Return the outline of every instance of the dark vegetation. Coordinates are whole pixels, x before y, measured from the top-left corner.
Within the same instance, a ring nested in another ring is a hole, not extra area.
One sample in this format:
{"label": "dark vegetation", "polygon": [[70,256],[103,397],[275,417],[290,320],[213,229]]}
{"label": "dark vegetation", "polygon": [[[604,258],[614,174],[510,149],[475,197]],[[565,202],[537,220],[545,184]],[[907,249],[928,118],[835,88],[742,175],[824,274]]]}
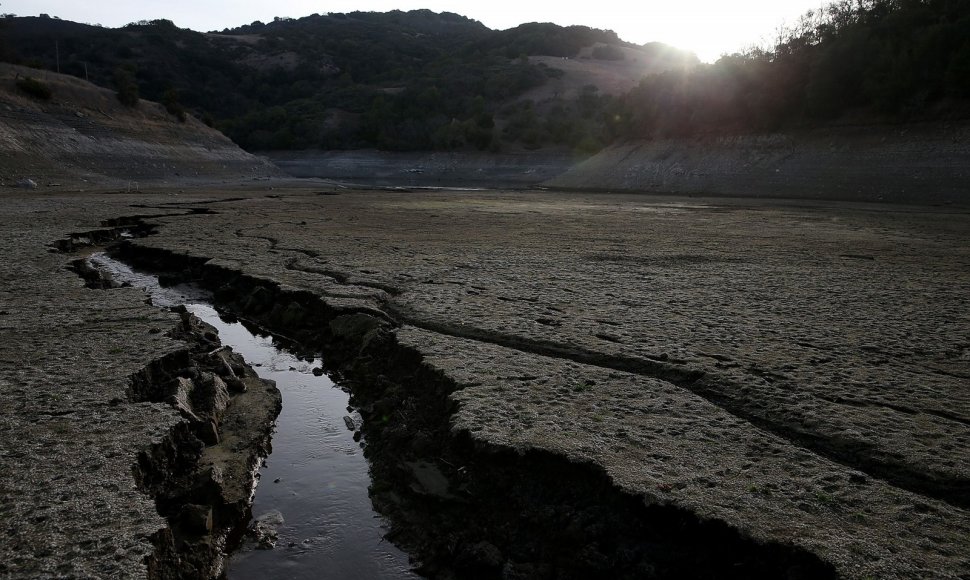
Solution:
{"label": "dark vegetation", "polygon": [[[590,84],[575,98],[556,97],[540,102],[520,98],[523,93],[563,75],[563,71],[530,61],[528,56],[576,57],[582,48],[592,46],[591,59],[613,62],[624,58],[623,48],[631,48],[611,31],[533,23],[504,31],[491,31],[480,23],[455,14],[426,11],[314,15],[205,34],[178,28],[168,20],[133,23],[117,30],[47,18],[6,18],[0,21],[0,57],[43,68],[55,68],[54,41],[59,45],[61,70],[116,89],[122,102],[136,104],[138,96],[162,102],[177,119],[192,111],[249,150],[374,147],[394,150],[536,148],[559,145],[589,152],[622,139],[768,131],[839,122],[897,122],[965,117],[970,96],[970,3],[957,0],[841,0],[806,15],[796,26],[781,33],[775,47],[726,56],[711,65],[681,66],[646,78],[627,95],[610,96]],[[650,45],[638,47],[647,58],[659,58],[669,47]]]}
{"label": "dark vegetation", "polygon": [[966,116],[965,103],[970,94],[970,2],[951,0],[841,0],[804,16],[797,26],[783,31],[775,47],[722,57],[717,63],[685,71],[671,72],[647,78],[616,105],[625,126],[624,136],[681,136],[694,134],[776,130],[783,127],[813,126],[838,120],[849,122],[901,122]]}
{"label": "dark vegetation", "polygon": [[32,97],[42,100],[49,100],[52,96],[52,89],[46,84],[29,76],[16,80],[16,86],[23,92]]}
{"label": "dark vegetation", "polygon": [[187,117],[184,107],[181,104],[179,94],[177,90],[173,88],[169,88],[162,96],[161,103],[169,113],[176,117],[181,122],[185,122]]}
{"label": "dark vegetation", "polygon": [[138,84],[136,80],[136,68],[132,65],[124,65],[117,68],[114,75],[114,82],[117,89],[117,96],[119,101],[123,104],[129,107],[133,107],[137,106],[139,99],[139,93]]}
{"label": "dark vegetation", "polygon": [[[7,43],[17,49],[7,59],[46,69],[55,69],[55,40],[59,46],[61,71],[116,89],[119,100],[134,107],[139,96],[161,102],[176,118],[189,112],[210,121],[247,149],[330,148],[376,147],[403,150],[415,149],[498,148],[504,138],[496,119],[510,100],[562,72],[528,62],[529,55],[574,56],[583,47],[596,42],[625,45],[611,31],[533,23],[508,31],[494,32],[480,23],[458,15],[423,10],[410,12],[331,14],[255,23],[209,35],[179,28],[167,19],[133,23],[117,30],[47,18],[4,18]],[[585,138],[582,122],[567,133],[575,145]],[[512,131],[505,141],[518,140],[520,132]]]}

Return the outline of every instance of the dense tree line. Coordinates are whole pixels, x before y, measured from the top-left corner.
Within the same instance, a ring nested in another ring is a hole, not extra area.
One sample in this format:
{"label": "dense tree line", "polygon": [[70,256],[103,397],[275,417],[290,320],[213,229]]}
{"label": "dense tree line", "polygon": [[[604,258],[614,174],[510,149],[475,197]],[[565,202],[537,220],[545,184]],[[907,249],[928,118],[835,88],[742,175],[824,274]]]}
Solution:
{"label": "dense tree line", "polygon": [[970,2],[959,0],[842,0],[805,15],[796,26],[782,32],[775,47],[726,56],[714,64],[644,78],[638,87],[612,106],[623,121],[625,137],[679,136],[714,132],[761,131],[823,123],[840,118],[863,121],[903,121],[959,114],[958,103],[970,96]]}

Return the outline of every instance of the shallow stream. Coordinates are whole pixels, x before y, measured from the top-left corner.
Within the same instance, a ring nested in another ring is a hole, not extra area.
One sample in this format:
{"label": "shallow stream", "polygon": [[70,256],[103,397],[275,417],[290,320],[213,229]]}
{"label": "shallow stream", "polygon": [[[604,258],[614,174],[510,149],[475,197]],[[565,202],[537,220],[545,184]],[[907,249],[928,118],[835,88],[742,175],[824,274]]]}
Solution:
{"label": "shallow stream", "polygon": [[102,253],[90,257],[91,266],[110,274],[115,282],[145,289],[154,305],[165,308],[181,305],[217,330],[222,344],[241,354],[261,378],[275,381],[282,394],[282,408],[272,439],[272,453],[261,469],[252,510],[254,517],[282,523],[278,528],[278,541],[274,549],[257,549],[249,542],[232,556],[227,574],[231,580],[258,578],[419,579],[411,570],[407,555],[383,538],[385,531],[383,520],[373,509],[367,490],[370,483],[369,466],[348,422],[359,427],[360,416],[348,410],[349,395],[320,373],[321,359],[300,358],[280,347],[273,338],[220,315],[211,304],[209,293],[192,286],[161,287],[157,277],[134,270]]}

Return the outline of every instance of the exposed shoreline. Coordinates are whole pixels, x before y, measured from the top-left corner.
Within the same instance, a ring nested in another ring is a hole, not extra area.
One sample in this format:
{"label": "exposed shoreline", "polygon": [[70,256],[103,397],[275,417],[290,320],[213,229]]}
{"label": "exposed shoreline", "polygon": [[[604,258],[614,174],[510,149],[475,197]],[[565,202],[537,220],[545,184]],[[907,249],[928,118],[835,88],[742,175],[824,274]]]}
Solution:
{"label": "exposed shoreline", "polygon": [[[352,189],[319,179],[292,179],[197,123],[182,128],[153,103],[118,120],[90,103],[114,97],[74,78],[60,88],[88,104],[63,99],[46,108],[7,95],[0,178],[38,177],[35,189],[4,187],[0,327],[8,337],[0,348],[0,454],[7,469],[0,476],[0,576],[218,576],[226,536],[245,518],[253,463],[265,449],[272,396],[242,426],[232,468],[215,465],[225,415],[189,413],[170,404],[173,384],[226,385],[205,329],[148,305],[136,289],[91,290],[104,282],[77,264],[73,250],[118,242],[125,233],[154,235],[122,242],[121,249],[172,280],[197,279],[213,288],[222,304],[309,345],[326,347],[333,365],[352,382],[377,476],[371,498],[395,522],[391,536],[419,559],[425,573],[442,577],[560,577],[564,574],[695,575],[743,567],[749,576],[964,577],[970,574],[970,401],[963,386],[970,377],[968,158],[968,127],[943,125],[828,129],[804,134],[661,141],[616,146],[573,167],[570,155],[311,153],[300,164],[332,163],[333,179],[357,183]],[[556,191],[524,189],[540,181]]]}
{"label": "exposed shoreline", "polygon": [[[223,303],[291,337],[329,346],[336,369],[352,380],[357,404],[371,417],[393,417],[364,428],[384,481],[371,497],[399,522],[393,536],[442,578],[473,566],[507,566],[541,576],[566,560],[529,559],[549,522],[515,528],[533,540],[506,543],[490,532],[518,519],[491,520],[485,507],[479,526],[461,528],[461,558],[434,543],[435,530],[469,509],[466,495],[514,498],[499,483],[539,491],[546,470],[572,480],[591,496],[643,505],[665,538],[700,555],[687,560],[717,569],[714,545],[733,545],[753,563],[777,561],[761,552],[808,555],[846,577],[966,573],[961,559],[970,518],[961,502],[967,474],[967,405],[957,385],[967,373],[960,320],[967,299],[959,291],[966,270],[967,213],[937,208],[866,204],[535,192],[369,191],[251,184],[246,187],[128,195],[26,194],[8,199],[9,224],[37,221],[5,238],[12,255],[31,255],[33,240],[93,220],[131,228],[150,221],[157,234],[125,242],[135,256],[175,279],[191,277],[212,283]],[[72,272],[58,269],[66,254],[40,252],[40,260],[14,262],[40,271],[5,279],[38,283],[3,320],[24,339],[7,343],[4,356],[14,361],[28,352],[87,352],[91,362],[136,356],[141,362],[116,375],[91,363],[69,368],[69,384],[96,375],[91,409],[111,402],[113,387],[160,354],[154,319],[135,291],[89,291]],[[62,383],[20,379],[13,368],[4,380],[31,386],[8,394],[24,412],[3,416],[7,432],[42,399],[60,421],[84,418],[74,392]],[[39,330],[31,309],[60,295],[78,305],[80,322]],[[730,538],[693,544],[662,531],[672,521],[728,525]],[[15,566],[84,566],[99,561],[100,555],[70,556],[69,544],[33,557],[9,556]],[[100,419],[77,425],[127,433],[129,462],[153,443],[136,435],[139,423],[103,424]],[[43,512],[51,499],[21,490],[9,497],[27,520]],[[535,513],[614,513],[560,497]],[[174,420],[168,406],[137,407],[163,434]],[[71,524],[78,542],[92,532],[84,521],[47,519],[38,531]],[[4,449],[21,474],[40,473],[30,456]],[[64,245],[111,239],[89,225]],[[100,338],[64,349],[61,328]],[[438,521],[411,507],[417,499],[441,507]],[[588,552],[578,570],[598,570],[603,560]],[[138,550],[123,549],[130,571],[142,566]],[[160,529],[155,519],[135,520],[127,530]],[[110,478],[93,471],[83,484],[94,488]],[[538,509],[532,499],[557,495],[540,491],[516,498]],[[131,474],[120,462],[111,482]],[[53,402],[71,396],[66,410]],[[53,429],[38,440],[58,440]]]}
{"label": "exposed shoreline", "polygon": [[721,196],[914,204],[970,205],[970,168],[970,124],[936,122],[898,125],[840,126],[773,134],[735,135],[643,141],[613,146],[542,184],[554,189]]}

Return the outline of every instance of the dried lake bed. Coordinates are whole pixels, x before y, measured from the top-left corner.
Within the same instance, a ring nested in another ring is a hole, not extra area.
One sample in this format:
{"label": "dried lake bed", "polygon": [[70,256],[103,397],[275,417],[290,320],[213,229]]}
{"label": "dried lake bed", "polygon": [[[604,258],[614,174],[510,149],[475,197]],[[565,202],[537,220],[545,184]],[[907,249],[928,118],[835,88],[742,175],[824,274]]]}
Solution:
{"label": "dried lake bed", "polygon": [[[740,563],[754,575],[965,578],[970,572],[970,213],[968,208],[542,192],[355,191],[316,185],[254,185],[216,189],[160,190],[136,194],[4,192],[2,242],[7,255],[2,285],[1,406],[3,575],[142,575],[158,549],[157,532],[167,524],[131,471],[140,454],[185,419],[163,402],[131,402],[130,378],[161,357],[185,347],[167,334],[179,316],[153,309],[133,287],[94,292],[67,266],[78,257],[55,246],[75,233],[73,250],[126,223],[152,235],[125,240],[124,255],[168,276],[200,279],[234,309],[296,338],[331,345],[336,373],[346,378],[367,425],[362,432],[376,471],[371,500],[391,521],[391,538],[408,548],[429,575],[467,577],[469,569],[495,575],[563,577],[563,570],[601,572],[633,552],[617,570],[630,577],[667,576],[686,570],[643,547],[670,542],[711,571]],[[617,494],[597,506],[569,496],[535,510],[503,514],[475,503],[509,491],[510,505],[540,504],[550,493],[542,472],[585,478],[576,488]],[[556,527],[558,511],[587,518],[571,535],[574,561],[520,535]],[[641,534],[636,546],[598,531],[627,500],[643,508],[621,524]],[[453,533],[450,547],[415,529],[441,526]],[[464,533],[450,528],[463,512],[482,522]],[[686,540],[667,527],[699,526],[703,533]],[[724,542],[737,547],[734,563],[714,554]],[[417,506],[452,515],[441,522]]]}

